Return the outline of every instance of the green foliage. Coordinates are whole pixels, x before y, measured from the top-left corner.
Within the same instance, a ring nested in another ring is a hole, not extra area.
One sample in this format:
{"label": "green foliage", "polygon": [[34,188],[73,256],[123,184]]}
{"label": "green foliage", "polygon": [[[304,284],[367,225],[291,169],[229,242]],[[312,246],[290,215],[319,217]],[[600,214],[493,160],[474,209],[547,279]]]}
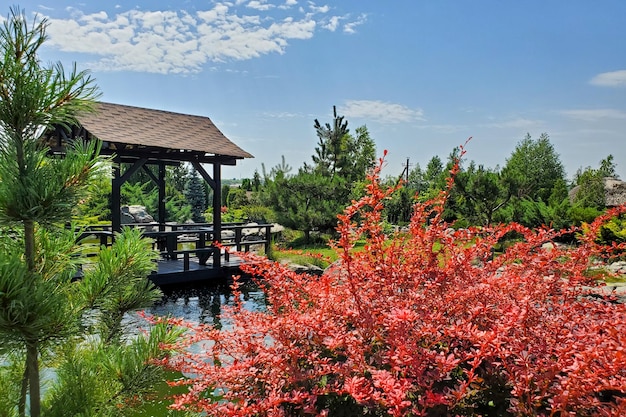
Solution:
{"label": "green foliage", "polygon": [[585,223],[590,223],[596,218],[602,214],[601,211],[593,207],[587,207],[579,205],[573,205],[569,211],[569,217],[574,225],[579,226]]}
{"label": "green foliage", "polygon": [[445,174],[443,163],[439,156],[434,155],[429,161],[426,167],[424,174],[424,181],[428,184],[427,189],[434,190],[438,191],[443,189],[445,185],[445,181],[446,173]]}
{"label": "green foliage", "polygon": [[147,389],[162,381],[165,376],[164,370],[157,362],[166,357],[168,353],[162,350],[160,346],[174,343],[181,331],[172,331],[164,322],[154,326],[147,336],[138,336],[126,344],[105,344],[97,339],[82,345],[77,344],[69,345],[58,353],[60,365],[56,369],[56,380],[50,389],[44,405],[45,415],[52,417],[64,417],[69,415],[102,416],[134,416],[135,408],[149,397],[151,390]]}
{"label": "green foliage", "polygon": [[157,252],[151,249],[151,243],[142,238],[140,229],[124,228],[122,232],[116,235],[115,240],[111,247],[101,248],[98,260],[93,267],[86,270],[79,286],[80,292],[83,297],[86,306],[97,309],[99,316],[99,334],[104,341],[119,341],[122,334],[122,317],[129,312],[148,307],[161,298],[161,292],[145,277],[156,269]]}
{"label": "green foliage", "polygon": [[0,417],[16,417],[17,413],[15,409],[15,404],[17,404],[20,398],[20,393],[19,384],[16,384],[15,381],[21,381],[24,372],[23,359],[15,352],[11,352],[5,366],[0,366]]}
{"label": "green foliage", "polygon": [[477,167],[472,163],[467,170],[458,173],[455,179],[455,185],[457,190],[465,197],[466,201],[465,207],[466,211],[465,216],[474,224],[489,226],[492,222],[497,211],[504,207],[508,202],[511,197],[511,193],[510,188],[502,176],[499,171],[484,168],[481,164]]}
{"label": "green foliage", "polygon": [[[180,165],[171,167],[169,165],[166,170],[166,220],[182,223],[192,218],[192,208],[185,196],[185,188],[188,180],[187,171],[184,166]],[[204,207],[207,207],[209,196],[208,186],[205,182],[201,182],[205,199]],[[198,189],[198,195],[202,193]],[[199,199],[197,204],[200,204]]]}
{"label": "green foliage", "polygon": [[556,183],[564,179],[564,168],[547,134],[543,133],[538,139],[534,140],[528,135],[518,144],[503,168],[503,174],[510,182],[513,194],[520,198],[528,198],[536,201],[540,200],[547,202]]}
{"label": "green foliage", "polygon": [[248,198],[247,193],[245,189],[241,187],[230,187],[230,192],[229,190],[227,205],[230,209],[243,208],[249,204],[250,202]]}
{"label": "green foliage", "polygon": [[46,149],[33,140],[27,140],[22,143],[18,143],[21,139],[5,131],[0,142],[0,213],[0,221],[9,222],[34,221],[49,224],[65,220],[71,213],[78,199],[84,195],[85,186],[97,172],[97,160],[92,156],[99,151],[96,144],[72,143],[65,158],[48,158]]}
{"label": "green foliage", "polygon": [[337,116],[336,107],[333,105],[333,119],[332,126],[329,122],[322,126],[319,121],[315,118],[314,127],[319,140],[318,145],[315,149],[315,153],[312,157],[316,170],[325,175],[333,176],[344,168],[348,163],[347,157],[349,145],[348,127],[348,122],[344,120],[344,116]]}
{"label": "green foliage", "polygon": [[307,238],[312,231],[318,230],[323,232],[332,231],[336,226],[336,214],[342,207],[350,190],[344,179],[338,176],[334,178],[300,170],[298,174],[289,178],[280,178],[273,182],[267,191],[271,194],[273,206],[279,223],[291,228],[302,230]]}
{"label": "green foliage", "polygon": [[170,197],[166,197],[166,202],[165,206],[166,210],[166,219],[173,222],[182,223],[186,221],[191,218],[192,214],[190,205],[186,201],[182,195],[176,194]]}
{"label": "green foliage", "polygon": [[609,244],[613,242],[619,243],[626,242],[626,219],[623,215],[612,219],[603,226],[600,230],[600,236],[602,243]]}
{"label": "green foliage", "polygon": [[616,172],[616,166],[613,155],[609,154],[606,158],[600,161],[600,165],[599,169],[600,173],[603,177],[617,177]]}
{"label": "green foliage", "polygon": [[534,228],[544,226],[561,229],[571,225],[571,212],[568,200],[564,200],[559,204],[553,205],[544,203],[543,201],[535,201],[527,199],[515,201],[511,208],[517,211],[515,214],[511,214],[509,218],[513,217],[518,218],[520,223],[527,227]]}
{"label": "green foliage", "polygon": [[223,206],[227,206],[228,202],[228,198],[231,188],[229,185],[225,184],[222,185],[221,194],[221,205]]}
{"label": "green foliage", "polygon": [[402,187],[392,194],[389,200],[385,202],[386,214],[387,220],[392,223],[402,225],[408,224],[412,213],[412,207],[416,200],[414,191],[407,187]]}
{"label": "green foliage", "polygon": [[203,214],[207,208],[205,190],[195,168],[193,168],[189,171],[184,191],[184,196],[191,209],[191,220],[197,223],[200,223],[205,221]]}
{"label": "green foliage", "polygon": [[111,222],[111,213],[110,209],[111,203],[111,193],[112,189],[110,168],[109,164],[102,163],[102,167],[95,176],[87,188],[86,196],[80,202],[76,208],[76,213],[77,221],[83,224],[96,224],[99,222]]}
{"label": "green foliage", "polygon": [[[160,291],[144,277],[155,268],[156,253],[137,229],[124,229],[110,248],[102,248],[98,260],[85,270],[83,278],[77,281],[73,280],[77,250],[75,234],[62,230],[55,233],[38,229],[37,238],[38,269],[36,281],[23,280],[29,272],[17,253],[0,256],[0,338],[2,342],[0,352],[0,377],[16,374],[16,355],[8,356],[11,352],[23,352],[23,341],[35,338],[52,354],[57,376],[44,397],[44,411],[48,416],[85,415],[127,415],[118,407],[140,404],[137,395],[149,391],[152,385],[162,377],[161,370],[148,362],[163,356],[158,347],[160,342],[171,343],[178,333],[170,331],[163,326],[155,328],[146,336],[135,337],[130,344],[121,335],[129,334],[122,319],[131,312],[148,306],[160,298]],[[19,377],[3,388],[7,393],[6,405],[0,402],[0,416],[14,409],[16,403],[14,393],[19,391]],[[99,337],[84,339],[79,336],[85,332]]]}
{"label": "green foliage", "polygon": [[271,208],[257,204],[249,205],[243,208],[243,214],[247,221],[259,223],[271,223],[275,221],[276,217],[275,213]]}
{"label": "green foliage", "polygon": [[[0,30],[0,215],[0,228],[8,233],[0,235],[0,382],[14,376],[1,390],[0,415],[25,417],[28,397],[30,417],[39,417],[42,413],[42,399],[40,366],[54,365],[59,371],[58,378],[51,380],[43,402],[45,415],[69,416],[121,415],[107,410],[107,405],[117,398],[97,389],[104,384],[101,374],[77,363],[73,358],[102,356],[113,363],[123,357],[129,361],[132,351],[120,356],[109,355],[111,349],[126,349],[141,343],[140,338],[128,345],[120,339],[123,314],[144,307],[156,299],[158,294],[146,279],[146,274],[154,268],[154,255],[138,233],[126,231],[118,236],[114,247],[104,251],[92,269],[85,268],[85,279],[75,281],[78,263],[86,264],[73,229],[64,229],[65,224],[71,221],[75,208],[94,178],[100,178],[98,170],[106,165],[97,156],[99,150],[96,144],[69,140],[63,158],[49,157],[44,135],[48,129],[72,126],[78,114],[92,109],[98,91],[87,74],[74,71],[67,75],[60,64],[49,68],[43,67],[36,53],[45,40],[46,20],[36,21],[31,28],[20,9],[12,9],[8,19],[3,21]],[[85,337],[83,330],[90,326],[107,330],[97,336]],[[145,368],[154,357],[154,349],[137,349],[149,353],[140,360]],[[117,368],[116,379],[126,378],[127,368]],[[69,356],[62,354],[79,348],[80,355]],[[66,393],[55,402],[55,393],[64,389]],[[135,380],[143,383],[142,374],[135,372]],[[93,283],[99,284],[97,290],[86,288]],[[128,387],[138,393],[138,384]],[[89,274],[99,277],[90,280]]]}
{"label": "green foliage", "polygon": [[259,170],[255,170],[252,181],[252,187],[254,191],[259,191],[259,190],[261,186],[261,177],[258,171]]}
{"label": "green foliage", "polygon": [[121,205],[136,205],[145,206],[147,213],[156,213],[158,210],[158,191],[151,183],[147,182],[142,183],[140,182],[126,181],[121,188]]}
{"label": "green foliage", "polygon": [[[176,166],[172,167],[168,166],[166,170],[165,205],[165,221],[183,223],[193,217],[192,202],[198,206],[206,209],[207,192],[203,182],[196,176],[196,183],[191,187],[195,190],[189,201],[186,193],[192,192],[186,188],[189,180],[184,167]],[[140,205],[145,207],[147,212],[154,215],[158,214],[158,188],[144,171],[140,170],[121,186],[121,205]],[[201,210],[199,220],[204,221]]]}
{"label": "green foliage", "polygon": [[579,170],[576,175],[576,182],[577,186],[574,190],[574,196],[573,201],[575,205],[594,208],[599,211],[606,208],[606,203],[604,181],[605,176],[602,170],[590,168],[589,167],[584,170]]}
{"label": "green foliage", "polygon": [[294,175],[290,174],[291,168],[282,158],[282,163],[271,169],[269,173],[263,169],[265,183],[259,201],[272,208],[276,215],[276,220],[285,226],[303,231],[308,239],[312,231],[333,232],[337,224],[336,215],[355,197],[354,192],[361,188],[356,185],[363,181],[367,172],[375,163],[375,145],[364,125],[356,129],[356,138],[350,134],[343,116],[338,116],[334,107],[333,122],[323,125],[316,119],[314,125],[319,141],[312,158],[313,165],[306,164]]}

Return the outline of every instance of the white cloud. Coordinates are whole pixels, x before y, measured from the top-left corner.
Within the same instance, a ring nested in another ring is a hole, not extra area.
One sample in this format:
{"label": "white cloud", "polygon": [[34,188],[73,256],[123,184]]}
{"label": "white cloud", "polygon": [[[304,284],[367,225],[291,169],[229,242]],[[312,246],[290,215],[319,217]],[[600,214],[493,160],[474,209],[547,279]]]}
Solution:
{"label": "white cloud", "polygon": [[505,128],[526,129],[535,128],[543,125],[543,121],[538,120],[534,120],[521,117],[497,122],[493,122],[479,125],[480,127],[499,128]]}
{"label": "white cloud", "polygon": [[[313,13],[296,10],[279,11],[276,5],[267,0],[244,1],[216,3],[211,8],[194,12],[176,11],[146,11],[134,9],[109,15],[103,11],[87,15],[76,9],[68,9],[72,18],[62,19],[49,18],[48,39],[47,45],[66,52],[83,53],[95,57],[95,61],[87,63],[92,70],[129,71],[160,73],[187,73],[200,72],[208,62],[226,62],[230,60],[248,60],[272,53],[284,54],[290,41],[311,39],[319,27],[334,31],[342,19],[350,23],[347,16],[329,15],[330,8],[309,3],[309,8],[325,15],[318,17]],[[297,4],[296,0],[276,0],[275,3],[290,7]],[[240,4],[243,9],[236,8]]]}
{"label": "white cloud", "polygon": [[301,113],[287,112],[281,112],[273,113],[269,112],[265,112],[261,115],[267,118],[273,118],[284,119],[301,118],[305,116]]}
{"label": "white cloud", "polygon": [[314,2],[310,1],[308,2],[309,6],[309,9],[315,13],[327,13],[330,11],[330,7],[327,5],[321,6],[317,6]]}
{"label": "white cloud", "polygon": [[339,24],[340,18],[339,16],[333,16],[320,26],[324,27],[323,28],[333,32],[336,30]]}
{"label": "white cloud", "polygon": [[344,27],[344,32],[347,33],[351,34],[356,33],[356,27],[366,23],[368,17],[364,14],[362,14],[354,21],[345,24]]}
{"label": "white cloud", "polygon": [[254,0],[248,3],[247,7],[250,8],[262,11],[265,11],[270,9],[275,6],[268,4],[264,1],[260,1]]}
{"label": "white cloud", "polygon": [[601,73],[592,78],[589,82],[593,85],[612,87],[626,87],[626,70],[620,70],[616,71]]}
{"label": "white cloud", "polygon": [[421,109],[414,109],[398,104],[374,100],[348,100],[339,112],[347,117],[362,118],[373,121],[383,123],[399,123],[425,120]]}
{"label": "white cloud", "polygon": [[567,110],[561,111],[561,114],[571,118],[580,120],[589,121],[596,121],[610,119],[626,119],[626,111],[617,110],[615,109],[579,109],[577,110]]}

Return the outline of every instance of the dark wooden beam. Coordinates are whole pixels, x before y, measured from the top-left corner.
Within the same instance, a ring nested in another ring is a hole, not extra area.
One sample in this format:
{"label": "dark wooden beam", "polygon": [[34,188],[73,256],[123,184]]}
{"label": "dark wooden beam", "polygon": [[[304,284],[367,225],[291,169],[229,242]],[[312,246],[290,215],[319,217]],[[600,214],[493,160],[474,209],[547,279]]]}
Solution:
{"label": "dark wooden beam", "polygon": [[216,183],[206,171],[203,166],[199,163],[194,161],[195,162],[191,162],[192,165],[201,176],[209,185],[213,190],[214,191],[215,191]]}
{"label": "dark wooden beam", "polygon": [[[218,162],[213,165],[213,177],[215,182],[215,186],[213,190],[213,222],[214,240],[221,243],[221,229],[222,225],[221,216],[221,166]],[[221,265],[221,250],[216,250],[213,256],[213,266],[219,268]]]}
{"label": "dark wooden beam", "polygon": [[130,159],[140,159],[144,158],[148,159],[149,163],[157,163],[157,161],[174,162],[191,162],[195,161],[201,163],[213,164],[215,162],[223,165],[234,166],[240,158],[218,155],[209,155],[199,152],[188,151],[184,152],[173,152],[163,148],[121,149],[103,149],[101,151],[101,155],[119,155],[123,160]]}
{"label": "dark wooden beam", "polygon": [[[147,163],[144,163],[142,167],[144,171],[149,177],[154,184],[158,186],[159,184],[159,180],[149,168]],[[158,164],[159,166],[162,164]]]}
{"label": "dark wooden beam", "polygon": [[147,162],[147,159],[143,158],[138,160],[134,162],[134,164],[125,171],[120,178],[121,184],[119,185],[122,185]]}
{"label": "dark wooden beam", "polygon": [[158,167],[158,199],[159,197],[158,205],[159,231],[165,231],[166,211],[166,205],[165,207],[166,199],[166,167],[164,163],[160,163]]}
{"label": "dark wooden beam", "polygon": [[119,162],[119,158],[113,157],[113,172],[112,183],[111,200],[111,204],[110,211],[111,209],[112,229],[113,232],[121,232],[121,184],[122,186],[120,170],[121,163]]}

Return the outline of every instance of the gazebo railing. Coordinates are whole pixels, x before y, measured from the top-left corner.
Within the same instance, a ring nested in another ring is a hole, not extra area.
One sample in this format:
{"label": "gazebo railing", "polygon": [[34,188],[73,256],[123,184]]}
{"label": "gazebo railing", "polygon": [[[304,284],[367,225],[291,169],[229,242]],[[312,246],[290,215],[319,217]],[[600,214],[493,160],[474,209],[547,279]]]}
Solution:
{"label": "gazebo railing", "polygon": [[[221,245],[231,247],[235,250],[247,252],[261,245],[266,254],[270,254],[272,237],[271,232],[273,224],[246,224],[240,223],[222,224],[219,241],[214,235],[213,225],[209,223],[176,224],[140,223],[126,225],[143,229],[144,236],[153,240],[153,248],[159,251],[163,259],[170,260],[183,259],[184,271],[189,270],[190,258],[197,258],[200,265],[207,265],[208,261],[213,257],[213,265],[217,267],[221,264],[221,251],[214,243],[218,240]],[[114,239],[114,234],[111,230],[111,225],[96,225],[85,228],[78,240],[95,239],[99,246],[110,246]],[[224,259],[227,263],[230,259],[229,252],[224,252]]]}

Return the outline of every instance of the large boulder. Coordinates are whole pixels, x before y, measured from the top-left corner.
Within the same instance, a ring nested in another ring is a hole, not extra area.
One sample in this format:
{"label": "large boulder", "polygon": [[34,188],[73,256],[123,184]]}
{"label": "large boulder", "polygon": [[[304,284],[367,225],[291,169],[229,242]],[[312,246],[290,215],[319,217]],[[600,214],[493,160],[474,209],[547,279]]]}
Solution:
{"label": "large boulder", "polygon": [[[616,207],[626,203],[626,182],[613,177],[606,177],[603,179],[605,192],[605,205],[608,207]],[[570,202],[573,202],[580,187],[581,186],[575,186],[569,193]]]}
{"label": "large boulder", "polygon": [[[266,228],[265,226],[261,226],[255,222],[251,222],[244,225],[245,226],[242,230],[242,235],[244,240],[252,240],[263,239],[265,238]],[[280,233],[284,231],[284,226],[279,224],[273,223],[269,233],[273,235]]]}
{"label": "large boulder", "polygon": [[151,223],[155,222],[154,218],[147,212],[145,206],[136,205],[132,205],[128,206],[121,206],[121,224],[142,223]]}
{"label": "large boulder", "polygon": [[615,178],[608,177],[604,179],[606,206],[613,207],[621,205],[626,203],[626,182],[620,180]]}

